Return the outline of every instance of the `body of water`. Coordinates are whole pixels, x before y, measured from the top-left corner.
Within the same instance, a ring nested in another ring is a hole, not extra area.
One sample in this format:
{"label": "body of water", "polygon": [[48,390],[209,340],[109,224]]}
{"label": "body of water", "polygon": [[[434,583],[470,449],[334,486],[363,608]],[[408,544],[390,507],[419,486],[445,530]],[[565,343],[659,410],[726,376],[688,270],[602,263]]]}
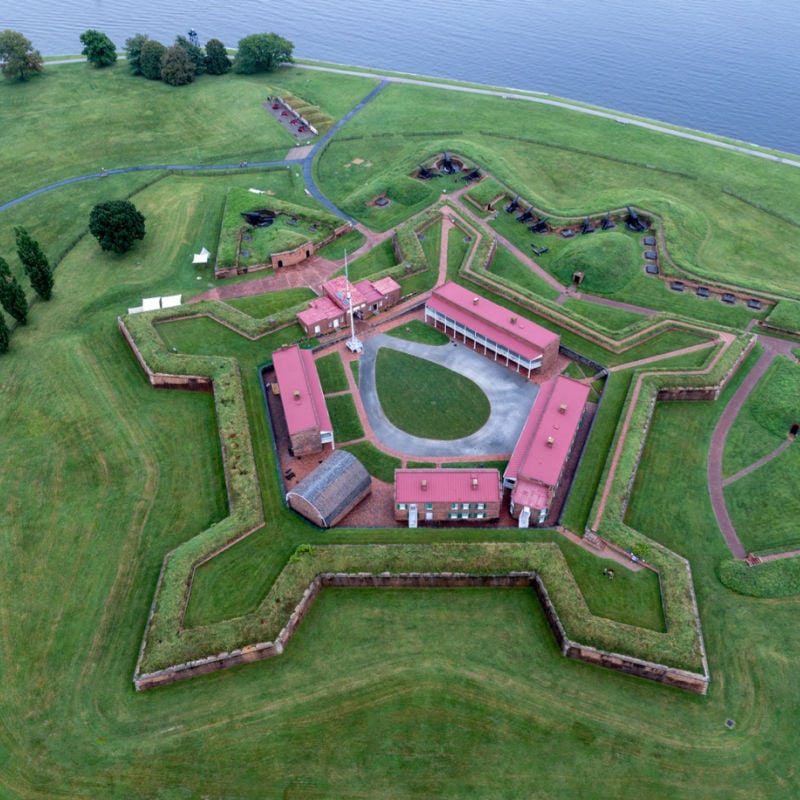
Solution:
{"label": "body of water", "polygon": [[600,3],[583,0],[565,4],[540,3],[529,0],[396,0],[314,0],[293,4],[255,0],[220,3],[201,0],[187,5],[169,0],[59,0],[5,0],[0,15],[0,27],[22,31],[44,55],[78,53],[80,32],[92,27],[108,34],[121,50],[126,38],[141,32],[166,44],[195,28],[202,42],[215,37],[232,47],[247,34],[274,31],[295,43],[295,56],[545,92],[800,154],[800,60],[797,56],[800,22],[794,0],[773,0],[767,7],[749,0],[664,0],[658,3],[610,0]]}

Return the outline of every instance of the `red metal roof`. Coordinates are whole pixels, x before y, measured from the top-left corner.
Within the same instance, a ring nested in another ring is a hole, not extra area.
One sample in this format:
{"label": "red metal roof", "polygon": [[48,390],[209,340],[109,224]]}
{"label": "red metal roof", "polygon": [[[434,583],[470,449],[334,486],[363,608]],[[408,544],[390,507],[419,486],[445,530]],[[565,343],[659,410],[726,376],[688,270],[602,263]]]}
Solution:
{"label": "red metal roof", "polygon": [[555,486],[563,469],[582,416],[589,391],[589,387],[565,376],[559,376],[542,386],[512,454],[504,476],[519,481],[526,479],[551,487]]}
{"label": "red metal roof", "polygon": [[438,311],[473,329],[481,335],[511,350],[528,359],[532,359],[542,355],[545,348],[552,343],[559,341],[559,335],[531,321],[517,315],[507,309],[452,282],[448,282],[434,290],[426,305],[434,310]]}
{"label": "red metal roof", "polygon": [[314,300],[310,302],[310,307],[298,313],[297,317],[304,326],[309,327],[313,327],[313,325],[333,319],[342,315],[342,311],[329,297],[325,296]]}
{"label": "red metal roof", "polygon": [[[338,276],[322,284],[322,288],[331,299],[344,310],[348,311],[347,295],[348,283],[345,276]],[[352,305],[352,309],[357,310],[365,305],[366,300],[357,286],[350,282],[349,286]]]}
{"label": "red metal roof", "polygon": [[375,289],[371,281],[365,280],[355,284],[355,288],[361,293],[366,303],[371,304],[375,303],[383,299],[383,295]]}
{"label": "red metal roof", "polygon": [[293,346],[273,352],[272,357],[276,377],[280,390],[280,396],[290,435],[313,428],[323,431],[332,431],[332,427],[319,377],[316,368],[313,353],[309,350],[300,349],[298,345]]}
{"label": "red metal roof", "polygon": [[384,297],[386,297],[393,292],[400,290],[400,285],[392,278],[387,276],[372,282],[372,287]]}
{"label": "red metal roof", "polygon": [[455,502],[486,503],[499,502],[501,498],[500,475],[498,470],[487,468],[448,468],[443,469],[395,469],[395,503]]}

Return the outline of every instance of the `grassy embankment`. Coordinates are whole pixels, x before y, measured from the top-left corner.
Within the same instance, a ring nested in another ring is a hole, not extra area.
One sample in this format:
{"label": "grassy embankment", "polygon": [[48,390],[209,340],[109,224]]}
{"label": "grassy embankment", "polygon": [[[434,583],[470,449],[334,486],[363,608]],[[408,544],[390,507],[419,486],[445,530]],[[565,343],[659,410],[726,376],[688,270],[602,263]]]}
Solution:
{"label": "grassy embankment", "polygon": [[[56,298],[35,308],[29,325],[14,335],[11,354],[0,361],[3,424],[1,622],[3,633],[1,714],[15,724],[0,736],[2,795],[9,797],[183,797],[201,793],[223,797],[344,796],[368,785],[372,795],[496,797],[499,781],[508,795],[615,797],[635,786],[640,797],[779,798],[798,794],[792,652],[798,649],[797,600],[759,601],[736,596],[720,586],[715,567],[726,554],[704,499],[704,461],[715,405],[659,406],[652,433],[658,437],[665,414],[670,440],[652,450],[640,475],[659,473],[658,458],[671,462],[629,520],[691,559],[714,678],[708,698],[698,698],[564,660],[558,653],[534,596],[529,591],[334,591],[323,594],[283,658],[144,695],[134,695],[129,681],[163,553],[226,513],[213,408],[209,396],[154,391],[147,385],[115,330],[115,316],[141,297],[198,287],[189,255],[218,231],[220,191],[203,197],[162,182],[136,198],[149,219],[148,236],[129,258],[109,259],[84,239],[71,251],[97,198],[135,192],[151,175],[108,178],[60,190],[3,213],[2,249],[9,253],[13,224],[26,224],[51,255],[69,253],[58,269]],[[245,87],[251,102],[265,91],[257,79],[223,78],[213,114],[191,115],[203,91],[217,92],[211,78],[179,91],[142,81],[76,66],[49,69],[44,79],[24,86],[0,85],[0,107],[9,146],[1,151],[4,199],[59,178],[123,164],[241,159],[264,151],[265,122],[230,127],[231,94]],[[229,615],[241,612],[262,596],[296,544],[314,532],[279,515],[279,523],[252,536],[217,593],[200,593]],[[600,159],[598,174],[584,168],[590,157],[566,151],[563,194],[605,187],[650,186],[656,173]],[[791,171],[769,164],[770,182],[734,175],[741,187],[789,216],[797,195]],[[612,146],[591,135],[589,120],[538,109],[529,129],[575,140],[586,121],[586,149]],[[714,231],[705,266],[730,263],[715,257],[730,237],[733,267],[751,281],[742,252],[752,223],[745,221],[741,239],[726,228]],[[304,73],[296,79],[313,81],[332,114],[337,96],[363,97],[366,82]],[[251,418],[266,501],[279,509],[264,425]],[[664,160],[649,135],[615,127],[636,156]],[[534,144],[521,183],[558,182]],[[776,257],[783,225],[778,222],[758,260],[772,271],[790,261]],[[408,541],[408,532],[371,533],[374,541]],[[689,162],[706,161],[703,148],[681,143]],[[592,603],[621,586],[585,587]],[[358,530],[330,534],[332,542],[365,540]],[[244,396],[257,409],[256,381],[247,378]],[[626,602],[619,592],[604,613],[616,617]],[[142,108],[154,109],[146,131],[135,127]],[[243,366],[263,360],[254,349],[240,354]],[[714,191],[697,189],[710,216]],[[90,133],[99,118],[116,133]],[[480,135],[481,150],[489,155],[490,137]],[[53,141],[71,142],[54,157]],[[231,581],[244,588],[229,602]],[[748,210],[726,195],[734,213]],[[209,341],[210,329],[196,333],[196,341]],[[127,90],[142,94],[128,106]]]}

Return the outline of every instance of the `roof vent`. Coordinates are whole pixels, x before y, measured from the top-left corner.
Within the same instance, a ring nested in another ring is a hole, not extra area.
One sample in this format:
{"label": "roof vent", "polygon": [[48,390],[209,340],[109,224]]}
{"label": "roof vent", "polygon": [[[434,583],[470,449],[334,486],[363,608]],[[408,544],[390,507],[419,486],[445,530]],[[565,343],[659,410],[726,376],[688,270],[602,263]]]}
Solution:
{"label": "roof vent", "polygon": [[293,396],[295,400],[299,400],[301,396],[300,391],[298,390],[294,390],[293,392]]}
{"label": "roof vent", "polygon": [[471,481],[472,489],[477,491],[478,487],[478,480],[476,476],[472,476]]}
{"label": "roof vent", "polygon": [[510,323],[512,324],[516,324],[517,320],[517,318],[516,316],[512,316],[510,319]]}
{"label": "roof vent", "polygon": [[567,404],[563,402],[560,406],[559,411],[561,414],[565,414],[567,410]]}
{"label": "roof vent", "polygon": [[474,297],[473,298],[473,305],[477,305],[479,302],[479,298],[480,297],[476,296]]}
{"label": "roof vent", "polygon": [[428,485],[427,483],[427,479],[422,479],[421,482],[421,489],[423,490],[427,490]]}
{"label": "roof vent", "polygon": [[552,448],[554,444],[554,438],[551,436],[547,438],[547,446]]}

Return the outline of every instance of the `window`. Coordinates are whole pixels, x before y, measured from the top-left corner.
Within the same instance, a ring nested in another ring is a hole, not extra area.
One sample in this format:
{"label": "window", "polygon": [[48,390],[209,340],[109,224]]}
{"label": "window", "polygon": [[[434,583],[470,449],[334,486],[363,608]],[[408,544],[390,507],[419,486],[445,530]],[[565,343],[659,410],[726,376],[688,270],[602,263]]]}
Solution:
{"label": "window", "polygon": [[463,503],[462,506],[462,510],[464,511],[468,511],[470,508],[470,504],[468,503]]}
{"label": "window", "polygon": [[459,507],[459,503],[455,502],[451,504],[451,509],[457,511]]}
{"label": "window", "polygon": [[470,516],[469,512],[462,512],[461,515],[461,519],[469,519],[470,517]]}
{"label": "window", "polygon": [[426,510],[432,510],[433,508],[433,504],[431,503],[426,503]]}
{"label": "window", "polygon": [[476,513],[476,519],[484,519],[485,517],[485,512],[480,511]]}
{"label": "window", "polygon": [[485,503],[478,503],[477,505],[477,509],[481,511],[485,509]]}
{"label": "window", "polygon": [[406,504],[404,503],[399,503],[397,506],[398,510],[402,511],[406,510]]}
{"label": "window", "polygon": [[448,516],[450,520],[457,519],[458,519],[458,513],[454,512],[450,512]]}

